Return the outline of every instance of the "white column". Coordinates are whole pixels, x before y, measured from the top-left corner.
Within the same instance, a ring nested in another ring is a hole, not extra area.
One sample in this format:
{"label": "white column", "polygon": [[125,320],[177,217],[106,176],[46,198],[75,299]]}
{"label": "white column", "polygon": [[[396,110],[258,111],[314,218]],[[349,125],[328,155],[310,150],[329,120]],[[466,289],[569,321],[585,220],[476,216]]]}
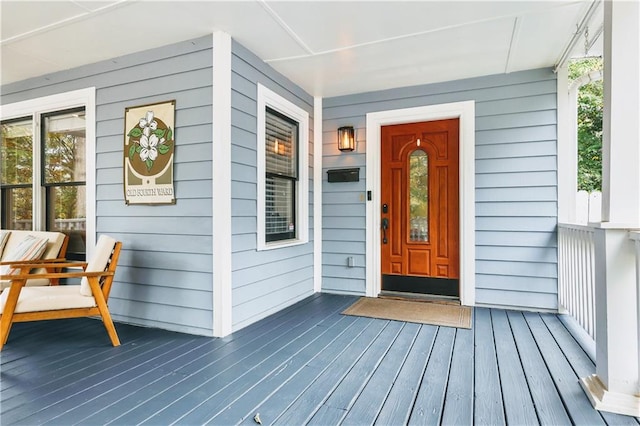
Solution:
{"label": "white column", "polygon": [[213,288],[213,336],[218,337],[224,337],[232,332],[233,319],[232,300],[232,276],[231,173],[231,67],[232,41],[229,34],[219,31],[213,34],[212,105],[213,109],[212,144],[212,188],[213,236],[212,240],[213,266],[212,282]]}
{"label": "white column", "polygon": [[[568,70],[566,66],[557,69],[557,99],[558,155],[558,222],[563,223],[576,223],[576,204],[577,182],[577,112],[576,103],[572,103],[573,99],[569,91]],[[578,90],[575,90],[576,99]]]}
{"label": "white column", "polygon": [[596,254],[596,375],[582,379],[583,387],[596,409],[640,417],[640,398],[638,332],[638,301],[636,286],[635,253],[633,242],[629,238],[628,230],[640,227],[640,110],[639,91],[640,67],[639,59],[640,43],[640,2],[635,2],[605,1],[604,46],[604,81],[605,101],[603,129],[603,194],[602,223],[595,236]]}
{"label": "white column", "polygon": [[636,1],[606,1],[604,5],[605,11],[604,46],[604,101],[603,134],[603,191],[602,220],[621,227],[637,227],[640,221],[640,132],[640,67],[639,63],[640,39],[640,3]]}

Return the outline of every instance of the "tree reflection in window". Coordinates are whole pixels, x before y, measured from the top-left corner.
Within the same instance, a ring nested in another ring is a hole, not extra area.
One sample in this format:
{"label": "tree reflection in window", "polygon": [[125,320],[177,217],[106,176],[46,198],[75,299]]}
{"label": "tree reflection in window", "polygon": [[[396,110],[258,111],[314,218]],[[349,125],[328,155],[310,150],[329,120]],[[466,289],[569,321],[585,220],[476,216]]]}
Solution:
{"label": "tree reflection in window", "polygon": [[423,242],[428,241],[429,237],[428,232],[428,165],[428,156],[425,151],[418,149],[413,152],[409,157],[409,207],[409,240],[412,242]]}

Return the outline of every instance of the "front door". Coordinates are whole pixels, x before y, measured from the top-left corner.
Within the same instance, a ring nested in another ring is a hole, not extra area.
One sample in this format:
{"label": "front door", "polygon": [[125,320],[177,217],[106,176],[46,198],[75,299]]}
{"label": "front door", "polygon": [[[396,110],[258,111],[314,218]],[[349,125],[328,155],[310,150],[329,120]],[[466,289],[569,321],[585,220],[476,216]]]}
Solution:
{"label": "front door", "polygon": [[384,126],[381,130],[381,178],[382,196],[381,215],[381,254],[382,290],[459,297],[459,119],[445,120]]}

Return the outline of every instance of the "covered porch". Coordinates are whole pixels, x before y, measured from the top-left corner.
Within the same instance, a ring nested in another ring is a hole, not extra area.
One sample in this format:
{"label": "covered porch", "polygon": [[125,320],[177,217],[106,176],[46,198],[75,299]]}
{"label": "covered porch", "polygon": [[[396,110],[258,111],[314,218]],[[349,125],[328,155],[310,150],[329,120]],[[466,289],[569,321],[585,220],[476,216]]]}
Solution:
{"label": "covered porch", "polygon": [[475,307],[472,330],[468,330],[340,315],[358,297],[317,294],[222,339],[116,324],[123,346],[112,348],[98,320],[69,320],[16,324],[7,346],[2,352],[1,383],[2,424],[254,424],[257,413],[263,424],[541,424],[638,425],[636,418],[594,410],[578,380],[595,372],[594,362],[572,335],[560,315]]}

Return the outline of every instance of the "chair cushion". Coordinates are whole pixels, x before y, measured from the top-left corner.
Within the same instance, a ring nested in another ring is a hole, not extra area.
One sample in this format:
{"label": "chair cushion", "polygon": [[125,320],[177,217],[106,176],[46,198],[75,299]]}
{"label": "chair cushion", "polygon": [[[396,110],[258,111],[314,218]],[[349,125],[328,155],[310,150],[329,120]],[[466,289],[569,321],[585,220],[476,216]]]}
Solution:
{"label": "chair cushion", "polygon": [[[80,285],[61,285],[58,286],[23,287],[16,306],[15,313],[32,312],[67,309],[78,308],[87,308],[96,306],[95,299],[92,297],[81,296],[80,291]],[[9,291],[3,291],[0,295],[0,315],[4,310]]]}
{"label": "chair cushion", "polygon": [[11,233],[11,231],[3,230],[1,231],[0,232],[0,259],[2,255],[2,253]]}
{"label": "chair cushion", "polygon": [[[101,234],[96,245],[95,251],[87,265],[86,272],[101,272],[107,270],[107,265],[117,241],[111,237]],[[84,296],[92,296],[91,288],[86,277],[83,277],[80,285],[80,294]]]}
{"label": "chair cushion", "polygon": [[[35,260],[40,258],[46,249],[48,242],[48,238],[38,238],[31,235],[28,235],[16,246],[12,248],[10,252],[3,256],[3,259],[7,261],[22,261]],[[0,275],[11,275],[17,272],[15,268],[13,268],[9,265],[4,265],[0,267]]]}

